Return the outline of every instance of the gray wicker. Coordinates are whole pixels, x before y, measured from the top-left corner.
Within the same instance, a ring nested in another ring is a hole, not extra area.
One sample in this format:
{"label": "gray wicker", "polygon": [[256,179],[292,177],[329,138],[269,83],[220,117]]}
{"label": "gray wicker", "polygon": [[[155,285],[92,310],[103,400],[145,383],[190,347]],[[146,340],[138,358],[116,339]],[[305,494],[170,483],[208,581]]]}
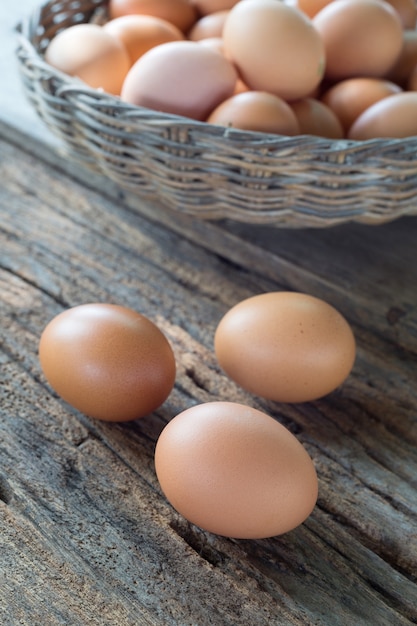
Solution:
{"label": "gray wicker", "polygon": [[49,42],[59,30],[76,23],[89,21],[106,7],[102,0],[54,0],[46,3],[19,25],[17,56],[26,93],[42,120],[62,140],[63,148],[70,157],[115,181],[121,188],[136,192],[139,196],[159,200],[172,209],[208,219],[228,219],[249,223],[261,223],[284,227],[327,227],[346,222],[378,224],[406,215],[417,214],[417,136],[399,140],[381,139],[363,142],[331,140],[309,136],[288,137],[227,129],[122,103],[119,99],[89,88],[79,81],[55,70],[43,61],[43,54]]}

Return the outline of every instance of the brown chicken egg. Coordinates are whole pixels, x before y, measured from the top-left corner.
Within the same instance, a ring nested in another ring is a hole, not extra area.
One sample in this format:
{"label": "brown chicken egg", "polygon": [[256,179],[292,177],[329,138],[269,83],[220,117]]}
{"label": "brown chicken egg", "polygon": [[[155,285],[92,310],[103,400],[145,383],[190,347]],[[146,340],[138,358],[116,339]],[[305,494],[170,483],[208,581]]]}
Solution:
{"label": "brown chicken egg", "polygon": [[149,15],[161,18],[173,24],[184,33],[188,31],[197,19],[197,12],[193,4],[188,0],[109,0],[108,9],[110,19],[132,14]]}
{"label": "brown chicken egg", "polygon": [[191,0],[191,2],[197,10],[199,14],[203,16],[214,13],[219,11],[228,10],[238,3],[239,0]]}
{"label": "brown chicken egg", "polygon": [[277,96],[265,92],[249,91],[244,91],[232,96],[215,108],[207,119],[208,123],[229,127],[259,132],[272,133],[291,136],[298,134],[299,128],[296,117],[290,106],[283,100]]}
{"label": "brown chicken egg", "polygon": [[324,45],[317,31],[308,17],[295,8],[277,0],[241,0],[229,12],[223,30],[225,53],[235,64],[243,81],[253,90],[270,92],[286,100],[295,100],[309,95],[322,79],[325,63]]}
{"label": "brown chicken egg", "polygon": [[314,98],[305,98],[291,103],[291,107],[297,119],[299,127],[299,133],[333,139],[340,139],[344,137],[344,131],[341,122],[332,109],[325,104]]}
{"label": "brown chicken egg", "polygon": [[183,40],[185,36],[177,27],[163,19],[147,15],[126,15],[109,21],[102,28],[120,40],[125,47],[129,55],[131,66],[146,52],[157,45],[171,41]]}
{"label": "brown chicken egg", "polygon": [[61,31],[52,39],[45,53],[45,59],[48,64],[69,75],[77,77],[93,88],[100,88],[113,95],[119,95],[124,80],[130,66],[129,55],[120,40],[96,24],[77,24]]}
{"label": "brown chicken egg", "polygon": [[40,363],[45,376],[52,388],[69,404],[91,417],[107,421],[128,421],[143,417],[158,408],[166,399],[174,385],[176,371],[174,355],[168,340],[157,326],[144,316],[130,309],[112,304],[92,303],[73,307],[56,316],[44,329],[39,344]]}
{"label": "brown chicken egg", "polygon": [[328,4],[334,0],[295,0],[294,5],[309,17],[312,18],[322,9]]}
{"label": "brown chicken egg", "polygon": [[385,76],[386,79],[396,83],[403,88],[407,88],[407,84],[411,73],[414,67],[417,63],[417,30],[405,30],[403,33],[403,44],[401,52],[395,64]]}
{"label": "brown chicken egg", "polygon": [[162,44],[148,51],[133,65],[124,82],[121,97],[126,102],[156,110],[180,115],[203,121],[217,105],[233,93],[237,78],[236,70],[228,60],[216,50],[193,41],[181,41]]}
{"label": "brown chicken egg", "polygon": [[318,31],[324,44],[326,57],[326,65],[325,76],[333,80],[339,80],[352,77],[383,77],[395,63],[402,49],[403,31],[399,16],[392,6],[382,0],[334,0],[313,17],[313,24]]}
{"label": "brown chicken egg", "polygon": [[293,434],[273,418],[254,408],[231,402],[210,402],[189,408],[172,419],[162,431],[155,448],[155,469],[162,491],[175,509],[189,521],[203,529],[223,536],[249,539],[270,537],[290,531],[305,521],[315,506],[318,493],[318,480],[313,463],[306,450]]}
{"label": "brown chicken egg", "polygon": [[384,0],[387,2],[395,9],[398,14],[403,27],[406,30],[411,30],[416,27],[417,13],[417,6],[415,0]]}
{"label": "brown chicken egg", "polygon": [[352,124],[363,111],[381,99],[402,91],[398,85],[390,81],[377,78],[351,78],[337,83],[327,90],[322,96],[322,102],[329,106],[334,112],[342,123],[345,133],[347,133]]}
{"label": "brown chicken egg", "polygon": [[355,357],[355,341],[351,328],[343,316],[333,307],[322,300],[306,294],[291,292],[270,292],[251,297],[239,303],[227,312],[218,324],[214,342],[217,359],[226,374],[244,389],[258,395],[277,402],[298,403],[313,400],[328,394],[339,386],[351,372]]}
{"label": "brown chicken egg", "polygon": [[389,96],[377,102],[363,112],[352,125],[348,134],[348,138],[358,141],[377,138],[403,138],[417,135],[417,92],[403,92]]}

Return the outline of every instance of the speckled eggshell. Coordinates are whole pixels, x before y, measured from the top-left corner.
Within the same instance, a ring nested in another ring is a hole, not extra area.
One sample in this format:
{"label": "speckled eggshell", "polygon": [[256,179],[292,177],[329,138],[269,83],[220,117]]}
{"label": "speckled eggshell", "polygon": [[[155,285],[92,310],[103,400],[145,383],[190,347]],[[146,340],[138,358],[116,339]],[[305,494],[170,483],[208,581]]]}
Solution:
{"label": "speckled eggshell", "polygon": [[216,356],[225,373],[243,388],[257,395],[280,402],[297,403],[314,400],[326,395],[338,387],[350,373],[355,359],[355,339],[350,326],[345,319],[334,307],[320,299],[306,294],[282,291],[260,294],[247,299],[232,307],[219,322],[214,339]]}

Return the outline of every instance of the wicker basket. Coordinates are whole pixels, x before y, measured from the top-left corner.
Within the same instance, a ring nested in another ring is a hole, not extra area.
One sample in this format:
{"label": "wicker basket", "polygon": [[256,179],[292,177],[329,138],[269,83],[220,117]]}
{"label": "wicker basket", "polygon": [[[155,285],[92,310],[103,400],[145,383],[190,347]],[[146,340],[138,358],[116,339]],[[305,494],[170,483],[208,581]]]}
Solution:
{"label": "wicker basket", "polygon": [[87,87],[81,82],[55,70],[43,61],[43,54],[49,42],[58,31],[76,23],[88,21],[107,4],[101,0],[54,0],[46,3],[20,25],[17,55],[26,94],[41,118],[61,140],[67,155],[116,182],[122,188],[161,202],[172,209],[207,219],[228,219],[249,223],[262,223],[285,227],[326,227],[351,221],[378,224],[406,215],[417,214],[417,136],[399,140],[380,139],[362,142],[330,140],[309,136],[289,137],[227,129],[177,116],[164,114],[124,103],[117,98]]}

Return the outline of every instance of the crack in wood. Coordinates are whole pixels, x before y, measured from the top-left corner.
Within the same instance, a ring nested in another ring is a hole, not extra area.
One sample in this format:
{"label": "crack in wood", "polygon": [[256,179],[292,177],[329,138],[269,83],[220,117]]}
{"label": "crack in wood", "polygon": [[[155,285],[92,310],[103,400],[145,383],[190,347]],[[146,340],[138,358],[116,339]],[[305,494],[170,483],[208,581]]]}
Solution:
{"label": "crack in wood", "polygon": [[209,392],[209,389],[207,385],[207,381],[201,377],[194,367],[191,366],[186,368],[185,373],[196,386],[204,391]]}
{"label": "crack in wood", "polygon": [[10,487],[8,483],[4,477],[0,475],[0,501],[7,505],[9,505],[12,499],[12,492]]}
{"label": "crack in wood", "polygon": [[212,566],[217,567],[225,561],[225,555],[208,545],[202,532],[200,537],[198,531],[193,529],[193,527],[185,522],[177,521],[170,521],[170,527],[200,558],[204,560]]}

